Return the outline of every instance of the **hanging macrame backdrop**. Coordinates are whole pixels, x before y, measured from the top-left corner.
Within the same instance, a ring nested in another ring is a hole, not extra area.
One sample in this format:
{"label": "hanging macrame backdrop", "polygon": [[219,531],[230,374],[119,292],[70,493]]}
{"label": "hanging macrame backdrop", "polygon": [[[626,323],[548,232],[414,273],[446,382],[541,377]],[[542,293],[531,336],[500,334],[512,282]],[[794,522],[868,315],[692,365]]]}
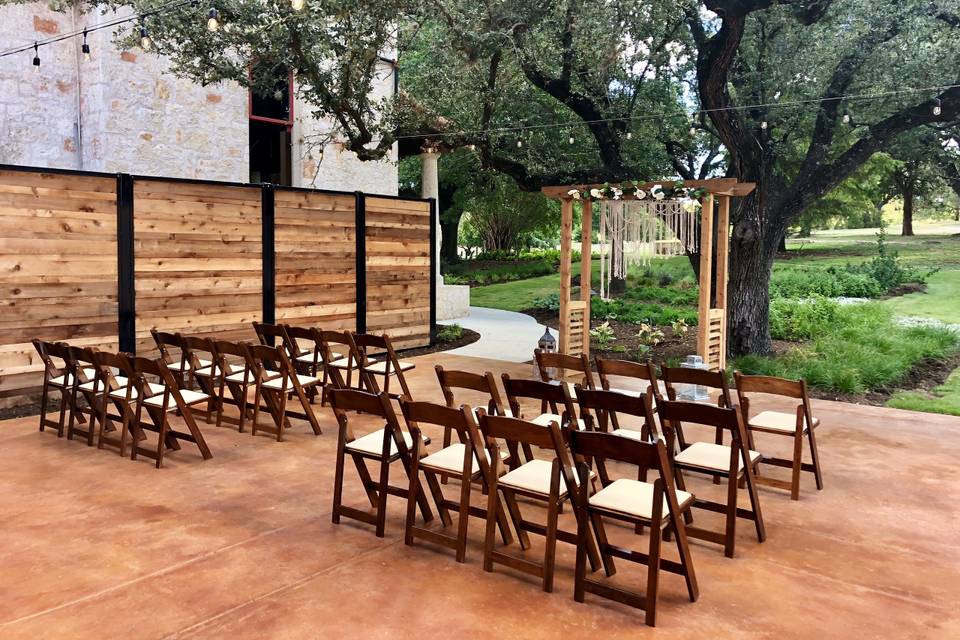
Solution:
{"label": "hanging macrame backdrop", "polygon": [[[657,257],[665,258],[697,252],[698,245],[697,222],[699,215],[698,211],[679,200],[605,200],[600,202],[600,294],[603,299],[608,297],[612,278],[625,279],[630,266],[637,264],[648,264],[651,259]],[[622,247],[622,251],[614,251],[617,246]]]}

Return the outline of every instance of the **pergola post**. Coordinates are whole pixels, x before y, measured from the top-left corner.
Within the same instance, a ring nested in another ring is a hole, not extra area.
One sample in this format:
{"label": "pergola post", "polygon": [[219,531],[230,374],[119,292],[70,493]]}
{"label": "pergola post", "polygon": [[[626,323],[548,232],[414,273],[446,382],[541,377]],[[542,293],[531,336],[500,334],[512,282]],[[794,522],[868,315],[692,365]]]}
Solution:
{"label": "pergola post", "polygon": [[722,325],[720,333],[719,367],[722,371],[726,365],[727,341],[726,321],[727,299],[728,263],[730,232],[729,224],[730,216],[730,196],[722,194],[719,198],[719,206],[717,222],[716,274],[715,287],[715,308],[721,313]]}
{"label": "pergola post", "polygon": [[710,335],[710,323],[709,318],[711,309],[713,249],[713,220],[714,198],[712,193],[705,196],[701,201],[700,241],[699,245],[700,255],[699,278],[698,317],[699,318],[697,348],[698,354],[709,364],[708,346]]}
{"label": "pergola post", "polygon": [[590,323],[590,304],[592,284],[592,216],[593,208],[591,199],[585,199],[582,204],[581,226],[581,255],[580,278],[580,299],[583,304],[582,315],[582,328],[583,332],[582,345],[582,353],[590,356],[590,341],[589,337]]}
{"label": "pergola post", "polygon": [[568,197],[561,200],[561,230],[560,257],[560,299],[559,322],[559,353],[568,353],[570,344],[569,321],[571,282],[571,267],[572,257],[571,253],[573,212],[573,201]]}

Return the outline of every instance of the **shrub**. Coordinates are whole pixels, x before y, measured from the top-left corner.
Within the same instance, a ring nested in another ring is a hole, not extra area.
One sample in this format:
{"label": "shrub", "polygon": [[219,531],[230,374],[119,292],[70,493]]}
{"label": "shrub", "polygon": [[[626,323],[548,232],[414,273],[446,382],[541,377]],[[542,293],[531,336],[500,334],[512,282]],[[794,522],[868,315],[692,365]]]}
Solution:
{"label": "shrub", "polygon": [[595,296],[591,301],[592,315],[597,318],[608,319],[617,319],[623,322],[639,324],[644,323],[654,325],[666,325],[682,318],[689,326],[697,323],[697,310],[654,304],[641,303],[620,299],[604,300]]}
{"label": "shrub", "polygon": [[439,325],[437,332],[437,340],[442,343],[455,341],[460,339],[463,334],[463,330],[461,326],[457,324],[452,324],[450,325]]}
{"label": "shrub", "polygon": [[609,321],[606,321],[594,329],[590,330],[590,336],[595,342],[598,348],[605,349],[615,340],[615,334],[613,330],[610,326]]}
{"label": "shrub", "polygon": [[881,390],[895,383],[920,361],[928,358],[939,359],[954,353],[960,346],[960,336],[945,328],[922,326],[905,327],[897,324],[889,310],[877,303],[837,306],[833,321],[819,326],[812,341],[778,357],[751,355],[737,358],[733,365],[742,372],[786,377],[793,379],[804,378],[811,386],[840,393],[861,393],[871,390]]}
{"label": "shrub", "polygon": [[540,310],[558,312],[560,308],[560,298],[559,293],[552,293],[545,296],[533,299],[533,308]]}
{"label": "shrub", "polygon": [[800,300],[778,298],[771,301],[769,323],[771,335],[774,339],[797,341],[812,339],[819,332],[823,331],[825,326],[833,324],[837,321],[838,312],[840,305],[835,301],[822,297],[816,297]]}
{"label": "shrub", "polygon": [[684,305],[695,306],[698,301],[698,292],[697,288],[689,289],[668,288],[653,286],[640,286],[629,288],[624,294],[624,298],[637,301],[652,302],[682,306]]}

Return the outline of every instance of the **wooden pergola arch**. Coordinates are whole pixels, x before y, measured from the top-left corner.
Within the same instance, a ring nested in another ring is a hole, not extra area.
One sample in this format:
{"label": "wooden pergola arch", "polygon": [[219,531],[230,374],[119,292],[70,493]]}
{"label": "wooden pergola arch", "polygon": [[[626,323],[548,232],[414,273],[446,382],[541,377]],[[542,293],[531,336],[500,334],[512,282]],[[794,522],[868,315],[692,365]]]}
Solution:
{"label": "wooden pergola arch", "polygon": [[[684,188],[701,190],[700,257],[697,351],[712,370],[723,370],[726,365],[726,287],[727,282],[730,212],[730,198],[747,196],[756,186],[752,183],[741,183],[734,179],[721,178],[715,179],[681,181]],[[561,202],[561,227],[559,351],[568,354],[589,354],[592,230],[592,199],[583,197],[576,199],[569,194],[573,190],[589,193],[590,189],[602,189],[607,185],[594,184],[544,187],[542,193]],[[580,282],[580,300],[571,299],[572,238],[574,202],[581,202],[582,220]],[[680,185],[677,181],[665,180],[636,185],[647,192],[657,185],[667,188]],[[717,213],[717,242],[714,248],[714,211],[716,207]],[[633,196],[624,195],[622,200],[634,200]]]}

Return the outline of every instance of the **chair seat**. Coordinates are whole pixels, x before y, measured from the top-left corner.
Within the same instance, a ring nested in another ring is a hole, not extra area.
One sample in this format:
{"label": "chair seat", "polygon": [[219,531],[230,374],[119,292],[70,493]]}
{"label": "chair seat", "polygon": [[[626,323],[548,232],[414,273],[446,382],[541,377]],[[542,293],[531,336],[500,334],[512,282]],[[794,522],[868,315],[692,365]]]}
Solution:
{"label": "chair seat", "polygon": [[[300,362],[312,364],[314,361],[314,357],[315,355],[313,350],[309,350],[308,352],[300,354],[296,358],[297,361]],[[318,353],[316,359],[317,364],[322,364],[322,359]]]}
{"label": "chair seat", "polygon": [[638,430],[621,428],[613,431],[611,434],[637,441],[646,442],[649,440],[643,436],[642,432]]}
{"label": "chair seat", "polygon": [[344,356],[334,360],[330,363],[330,367],[340,369],[357,368],[357,364],[354,360],[352,363],[349,356]]}
{"label": "chair seat", "polygon": [[[369,363],[365,368],[366,371],[377,375],[386,375],[387,360]],[[411,370],[415,368],[414,364],[403,360],[396,362],[402,372]],[[394,376],[397,372],[395,367],[391,364],[390,374]]]}
{"label": "chair seat", "polygon": [[[69,386],[73,381],[72,374],[66,372],[65,374],[51,378],[49,382],[51,384],[58,387]],[[84,368],[83,371],[85,377],[90,378],[94,377],[96,373],[96,369],[92,368]]]}
{"label": "chair seat", "polygon": [[[514,489],[536,494],[546,497],[550,494],[551,481],[553,465],[551,461],[534,459],[507,473],[498,479],[498,484]],[[561,477],[559,496],[564,498],[567,494],[565,483]],[[594,477],[595,473],[591,470],[590,477]]]}
{"label": "chair seat", "polygon": [[[730,464],[730,446],[704,442],[695,442],[675,456],[674,460],[677,465],[714,471],[729,472]],[[749,453],[751,465],[757,463],[762,457],[760,453],[752,450]],[[742,474],[744,466],[741,459],[739,470]]]}
{"label": "chair seat", "polygon": [[[306,375],[297,374],[297,379],[302,387],[306,387],[321,383],[323,378]],[[277,377],[264,382],[262,386],[269,389],[278,390],[284,389],[283,388],[285,377]],[[286,388],[292,391],[292,385],[288,381]]]}
{"label": "chair seat", "polygon": [[[187,406],[211,399],[207,394],[191,390],[184,389],[180,391],[181,398]],[[163,393],[145,399],[144,404],[153,406],[159,408],[163,407]],[[172,397],[168,401],[167,411],[173,411],[178,408]],[[161,392],[163,388],[161,385]]]}
{"label": "chair seat", "polygon": [[[175,366],[170,366],[171,370],[174,370],[179,372],[188,371],[190,367],[190,362],[185,362],[181,359]],[[207,368],[212,365],[212,361],[207,360],[198,358],[197,360],[198,364],[198,370]]]}
{"label": "chair seat", "polygon": [[[630,479],[618,479],[589,498],[590,505],[599,508],[650,521],[653,514],[654,484]],[[681,510],[693,500],[694,496],[688,492],[677,490],[676,495],[678,504]],[[669,517],[669,507],[665,494],[662,500],[662,515],[661,524],[665,524]]]}
{"label": "chair seat", "polygon": [[[230,366],[230,373],[227,375],[226,380],[232,382],[242,383],[244,379],[245,367],[234,366]],[[253,372],[250,372],[247,378],[247,382],[250,383],[254,382],[255,378]]]}
{"label": "chair seat", "polygon": [[[462,443],[455,443],[435,453],[429,455],[421,459],[419,463],[421,467],[453,473],[458,473],[462,472],[464,454],[466,445]],[[471,474],[477,471],[476,459],[474,458],[471,465]],[[509,451],[501,451],[500,454],[501,459],[505,459],[509,457]],[[489,458],[489,453],[484,451],[485,455]]]}
{"label": "chair seat", "polygon": [[[120,386],[120,388],[110,392],[110,398],[123,399],[127,397],[127,392],[126,388],[128,383],[126,378],[117,376],[115,379]],[[152,394],[162,393],[165,388],[164,385],[157,383],[148,383]],[[130,398],[133,399],[137,398],[137,388],[130,389]],[[81,385],[82,387],[86,385]]]}
{"label": "chair seat", "polygon": [[[506,417],[514,417],[511,409],[505,407],[504,411]],[[481,407],[475,407],[473,410],[475,418],[479,421],[479,415],[478,411]],[[486,411],[487,411],[487,407],[482,407]],[[487,414],[490,415],[492,414]]]}
{"label": "chair seat", "polygon": [[[548,426],[551,421],[555,422],[559,425],[563,424],[561,415],[550,413],[544,413],[531,420],[531,422],[545,427]],[[583,419],[578,419],[577,422],[578,430],[585,430],[585,424]]]}
{"label": "chair seat", "polygon": [[[372,432],[357,438],[353,441],[346,444],[345,449],[351,451],[379,456],[382,452],[384,432],[384,428]],[[409,433],[404,431],[402,434],[403,440],[407,447],[412,447],[412,437]],[[390,456],[398,455],[398,450],[395,440],[391,439],[391,443]],[[424,443],[429,445],[429,439],[424,438]]]}
{"label": "chair seat", "polygon": [[[759,430],[778,433],[785,433],[794,434],[796,430],[797,418],[796,414],[772,411],[764,411],[751,418],[748,423],[748,428]],[[815,417],[811,420],[815,429],[819,424],[819,419]],[[804,423],[803,431],[807,432],[807,425]]]}

